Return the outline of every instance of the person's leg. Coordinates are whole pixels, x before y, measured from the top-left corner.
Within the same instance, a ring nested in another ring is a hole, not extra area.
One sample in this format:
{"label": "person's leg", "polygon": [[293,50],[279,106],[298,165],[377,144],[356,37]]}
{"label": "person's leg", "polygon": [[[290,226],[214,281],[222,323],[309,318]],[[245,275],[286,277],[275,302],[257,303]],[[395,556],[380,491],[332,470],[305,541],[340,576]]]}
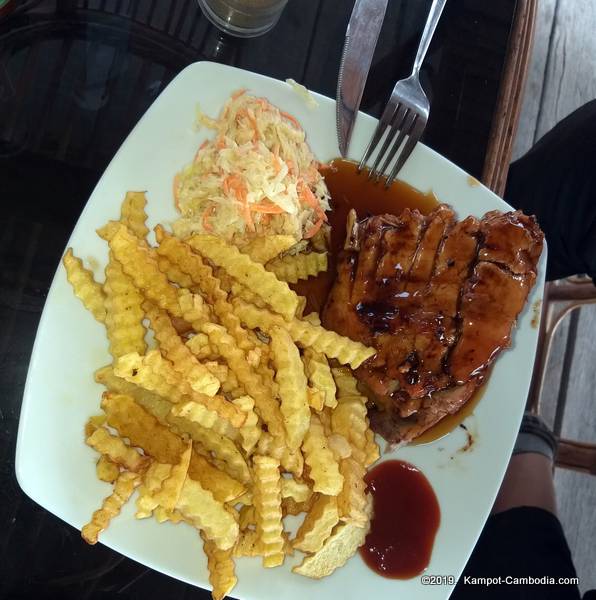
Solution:
{"label": "person's leg", "polygon": [[504,197],[512,205],[528,214],[535,214],[546,235],[549,250],[547,274],[547,279],[556,279],[579,273],[586,273],[595,278],[596,271],[596,99],[580,108],[559,123],[549,132],[523,157],[511,165]]}
{"label": "person's leg", "polygon": [[557,442],[552,432],[546,425],[542,419],[527,412],[523,418],[510,462],[492,510],[492,514],[523,506],[531,506],[545,510],[556,515],[556,506],[553,476],[553,464],[557,449]]}
{"label": "person's leg", "polygon": [[[556,516],[556,506],[553,479],[553,458],[556,451],[556,443],[552,434],[540,419],[527,413],[524,417],[512,457],[489,518],[452,596],[453,600],[466,600],[480,597],[489,599],[506,598],[513,600],[549,599],[580,600],[578,585],[563,585],[553,584],[550,578],[556,580],[561,577],[571,578],[576,576],[570,552],[561,525]],[[534,578],[521,585],[510,585],[507,578]],[[482,582],[482,578],[489,578],[492,582],[489,587]],[[501,583],[496,583],[496,578],[501,578]]]}
{"label": "person's leg", "polygon": [[552,461],[542,454],[534,453],[524,453],[512,456],[508,468],[492,510],[493,514],[524,506],[530,506],[539,508],[556,515],[556,504],[552,473]]}

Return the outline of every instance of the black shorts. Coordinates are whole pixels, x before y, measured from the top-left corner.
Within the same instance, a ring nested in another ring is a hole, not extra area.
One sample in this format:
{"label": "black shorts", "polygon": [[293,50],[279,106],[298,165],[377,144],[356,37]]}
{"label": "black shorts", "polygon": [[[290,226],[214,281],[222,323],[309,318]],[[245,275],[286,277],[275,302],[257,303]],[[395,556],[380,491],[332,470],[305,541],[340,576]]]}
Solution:
{"label": "black shorts", "polygon": [[[559,520],[549,512],[535,507],[521,507],[490,516],[476,546],[452,595],[452,600],[485,599],[514,600],[580,600],[580,593],[576,583],[562,583],[577,576],[566,539]],[[596,600],[596,590],[584,594],[584,600]],[[519,578],[525,578],[525,583],[515,583]]]}

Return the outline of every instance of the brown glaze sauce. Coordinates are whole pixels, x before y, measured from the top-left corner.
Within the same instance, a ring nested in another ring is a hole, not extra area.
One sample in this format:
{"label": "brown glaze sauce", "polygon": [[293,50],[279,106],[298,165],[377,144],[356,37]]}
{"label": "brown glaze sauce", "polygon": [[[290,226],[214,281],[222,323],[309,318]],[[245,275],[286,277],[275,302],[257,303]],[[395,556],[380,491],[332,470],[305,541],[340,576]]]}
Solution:
{"label": "brown glaze sauce", "polygon": [[390,460],[379,464],[366,474],[366,480],[373,497],[374,513],[369,534],[360,550],[360,554],[367,565],[377,573],[388,578],[407,579],[417,576],[428,566],[432,552],[435,536],[440,523],[440,509],[435,493],[425,476],[414,466],[406,462],[395,460]]}
{"label": "brown glaze sauce", "polygon": [[464,421],[465,419],[473,413],[477,405],[484,394],[486,387],[486,379],[484,383],[478,387],[472,396],[462,407],[459,411],[451,415],[447,415],[432,427],[410,442],[413,445],[418,445],[430,443],[439,440],[448,434]]}

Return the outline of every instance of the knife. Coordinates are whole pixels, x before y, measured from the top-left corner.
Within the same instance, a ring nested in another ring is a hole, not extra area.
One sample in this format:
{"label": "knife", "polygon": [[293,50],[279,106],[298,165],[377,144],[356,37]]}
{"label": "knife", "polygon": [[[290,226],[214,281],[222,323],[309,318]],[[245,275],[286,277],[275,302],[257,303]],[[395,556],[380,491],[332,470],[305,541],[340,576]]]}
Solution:
{"label": "knife", "polygon": [[339,148],[342,156],[346,156],[353,128],[357,115],[366,81],[386,10],[388,0],[356,0],[347,28],[340,66],[336,98],[336,122]]}

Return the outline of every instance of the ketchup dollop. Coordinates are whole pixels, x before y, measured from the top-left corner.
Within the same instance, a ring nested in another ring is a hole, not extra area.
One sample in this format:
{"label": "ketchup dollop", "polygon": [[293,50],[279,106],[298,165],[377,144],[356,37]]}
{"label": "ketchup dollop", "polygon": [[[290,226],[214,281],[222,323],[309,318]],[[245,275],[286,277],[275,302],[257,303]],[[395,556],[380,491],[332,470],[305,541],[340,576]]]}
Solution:
{"label": "ketchup dollop", "polygon": [[388,578],[407,579],[422,573],[429,563],[436,533],[440,523],[440,508],[435,494],[430,484],[422,472],[409,463],[397,460],[391,460],[380,463],[367,474],[366,480],[374,501],[374,515],[371,525],[371,529],[360,551],[362,558],[371,569]]}

